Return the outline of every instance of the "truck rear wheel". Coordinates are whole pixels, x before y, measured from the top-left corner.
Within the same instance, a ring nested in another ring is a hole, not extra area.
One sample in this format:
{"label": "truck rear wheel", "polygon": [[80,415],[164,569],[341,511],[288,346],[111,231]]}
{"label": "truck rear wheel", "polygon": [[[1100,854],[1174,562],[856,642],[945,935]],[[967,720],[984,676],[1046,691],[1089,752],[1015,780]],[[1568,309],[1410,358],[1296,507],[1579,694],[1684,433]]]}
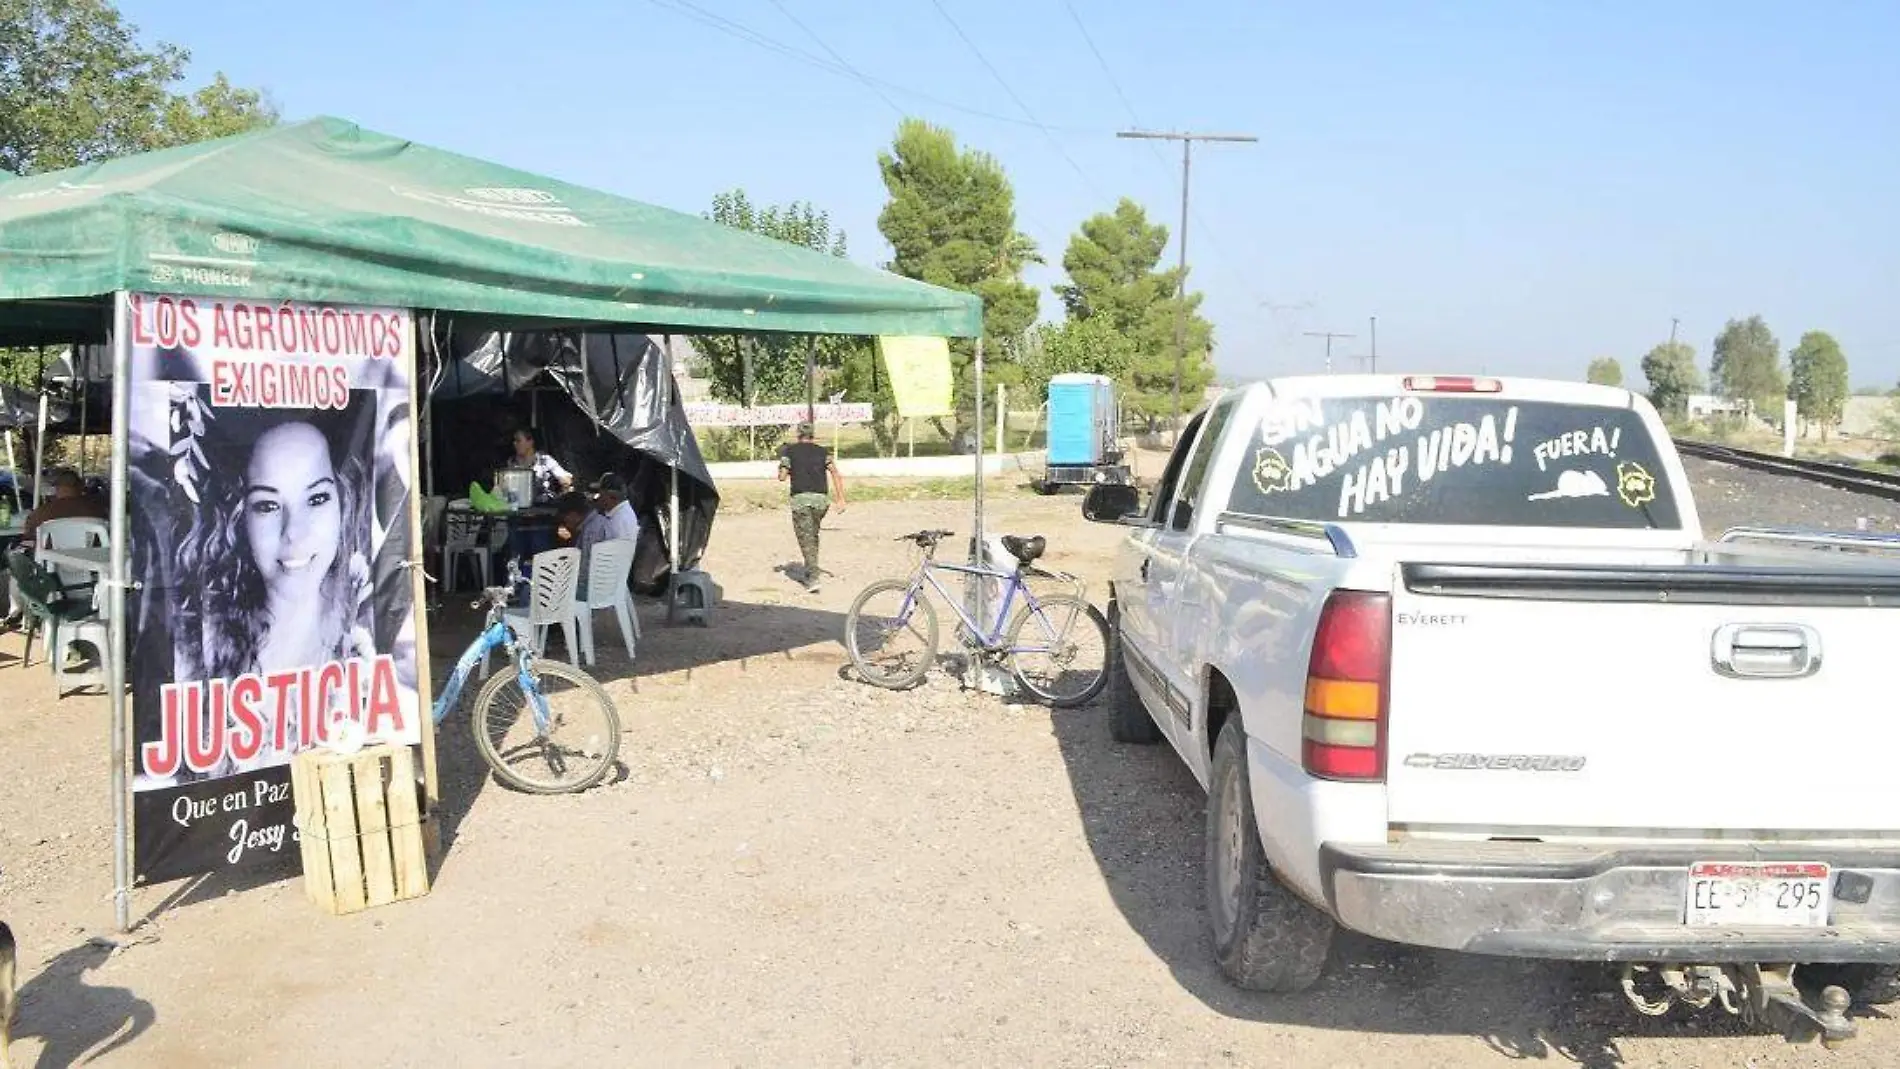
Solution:
{"label": "truck rear wheel", "polygon": [[1110,623],[1109,694],[1109,721],[1111,738],[1116,742],[1132,744],[1152,744],[1160,740],[1161,732],[1136,691],[1128,674],[1119,621],[1119,608],[1111,601],[1109,612]]}
{"label": "truck rear wheel", "polygon": [[1333,919],[1299,898],[1279,882],[1265,859],[1251,799],[1244,730],[1240,716],[1229,716],[1215,746],[1207,812],[1206,857],[1207,908],[1217,958],[1224,973],[1235,985],[1248,990],[1285,993],[1305,991],[1318,981],[1326,964],[1335,927]]}

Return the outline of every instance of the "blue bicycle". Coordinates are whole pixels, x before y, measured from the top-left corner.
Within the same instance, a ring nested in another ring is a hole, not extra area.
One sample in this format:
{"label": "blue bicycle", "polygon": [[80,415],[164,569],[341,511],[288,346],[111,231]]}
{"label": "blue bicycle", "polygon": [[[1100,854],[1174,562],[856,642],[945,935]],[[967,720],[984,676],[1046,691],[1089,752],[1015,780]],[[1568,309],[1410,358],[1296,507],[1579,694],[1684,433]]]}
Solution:
{"label": "blue bicycle", "polygon": [[[1023,689],[1059,708],[1076,707],[1092,701],[1105,687],[1109,630],[1101,613],[1086,600],[1084,583],[1070,574],[1045,570],[1034,565],[1047,547],[1043,537],[1004,536],[1000,541],[1018,567],[1006,569],[982,563],[956,564],[935,561],[937,544],[955,532],[931,529],[900,537],[923,551],[918,566],[909,578],[873,582],[858,595],[846,617],[846,647],[854,667],[867,682],[890,689],[903,689],[920,681],[937,658],[938,626],[935,610],[923,594],[926,587],[934,589],[959,618],[958,640],[977,657],[1006,666]],[[995,619],[979,622],[947,588],[940,576],[948,573],[986,584]],[[1036,595],[1025,581],[1025,576],[1069,583],[1070,592]],[[915,637],[921,649],[905,650],[905,639]],[[1024,605],[1010,620],[1019,596]]]}
{"label": "blue bicycle", "polygon": [[614,768],[622,731],[613,701],[595,679],[566,663],[538,658],[509,621],[505,609],[520,577],[517,563],[508,562],[508,587],[490,587],[472,607],[488,609],[482,631],[460,657],[454,671],[433,708],[433,720],[439,725],[457,704],[469,676],[496,649],[506,650],[511,667],[488,680],[476,696],[471,719],[478,751],[500,781],[527,793],[548,794],[579,792],[597,784]]}

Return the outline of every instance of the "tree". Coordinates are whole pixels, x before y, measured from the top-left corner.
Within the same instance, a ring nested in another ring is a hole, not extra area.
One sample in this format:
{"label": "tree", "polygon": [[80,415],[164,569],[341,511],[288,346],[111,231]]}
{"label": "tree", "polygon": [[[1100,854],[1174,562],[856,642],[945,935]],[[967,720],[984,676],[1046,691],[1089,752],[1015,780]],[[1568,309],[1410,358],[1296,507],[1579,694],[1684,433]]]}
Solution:
{"label": "tree", "polygon": [[234,87],[220,72],[209,85],[187,95],[174,92],[190,59],[189,52],[172,44],[140,45],[135,30],[108,0],[0,0],[0,167],[23,175],[53,170],[136,152],[179,145],[275,123],[278,114],[257,91]]}
{"label": "tree", "polygon": [[1744,320],[1729,320],[1714,342],[1710,379],[1717,392],[1730,399],[1749,403],[1756,412],[1766,414],[1778,413],[1786,396],[1787,383],[1780,365],[1780,345],[1759,314]]}
{"label": "tree", "polygon": [[1126,375],[1135,364],[1135,349],[1130,337],[1117,328],[1104,316],[1082,319],[1070,319],[1061,324],[1041,324],[1031,335],[1023,357],[1024,384],[1038,402],[1046,401],[1049,380],[1056,375],[1074,373],[1104,375],[1119,379]]}
{"label": "tree", "polygon": [[1809,331],[1802,336],[1798,344],[1789,354],[1790,385],[1800,419],[1818,421],[1825,441],[1829,428],[1839,425],[1849,385],[1849,371],[1847,361],[1837,341],[1824,331]]}
{"label": "tree", "polygon": [[1610,357],[1603,357],[1591,360],[1586,372],[1586,381],[1595,384],[1616,387],[1623,386],[1623,373],[1618,361]]}
{"label": "tree", "polygon": [[1147,417],[1151,428],[1157,419],[1172,416],[1179,316],[1186,301],[1186,353],[1181,372],[1181,389],[1185,406],[1215,378],[1211,354],[1213,326],[1198,314],[1201,294],[1180,295],[1184,277],[1180,269],[1156,270],[1169,240],[1166,225],[1150,223],[1140,205],[1124,197],[1112,211],[1086,219],[1070,241],[1062,261],[1070,281],[1054,288],[1073,322],[1105,321],[1130,341],[1132,358],[1123,378],[1125,410]]}
{"label": "tree", "polygon": [[[895,252],[888,268],[898,274],[932,284],[979,295],[983,299],[985,360],[999,364],[999,382],[1011,379],[1008,367],[1039,311],[1036,291],[1020,279],[1024,266],[1044,262],[1034,242],[1016,228],[1013,189],[1001,165],[987,153],[958,147],[951,131],[917,119],[906,119],[899,125],[890,149],[879,153],[879,169],[890,198],[878,217],[878,227]],[[973,404],[967,380],[972,351],[968,343],[952,344],[957,366],[959,415]]]}
{"label": "tree", "polygon": [[[807,399],[806,361],[815,340],[809,335],[764,334],[760,335],[707,335],[694,339],[713,397],[729,403],[796,403]],[[843,258],[848,246],[843,230],[834,232],[828,214],[806,202],[763,208],[754,206],[742,188],[716,195],[707,218],[724,225]],[[840,370],[853,350],[869,348],[861,338],[820,335],[816,340],[817,366],[831,372]],[[747,356],[751,379],[747,382]]]}
{"label": "tree", "polygon": [[1666,418],[1682,418],[1686,413],[1687,397],[1701,388],[1702,383],[1693,348],[1684,342],[1665,342],[1653,347],[1641,360],[1641,369],[1649,385],[1648,396],[1655,408]]}

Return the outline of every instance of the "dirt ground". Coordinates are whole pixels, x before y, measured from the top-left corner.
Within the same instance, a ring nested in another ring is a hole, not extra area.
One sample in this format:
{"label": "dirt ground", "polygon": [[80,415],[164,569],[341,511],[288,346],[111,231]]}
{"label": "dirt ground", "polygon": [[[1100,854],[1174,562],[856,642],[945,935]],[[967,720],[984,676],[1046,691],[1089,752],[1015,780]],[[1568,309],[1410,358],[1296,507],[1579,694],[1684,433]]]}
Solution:
{"label": "dirt ground", "polygon": [[[707,565],[726,589],[711,629],[668,628],[650,606],[638,662],[629,667],[607,632],[601,669],[627,725],[625,777],[577,798],[523,797],[487,779],[458,714],[442,734],[446,852],[427,898],[339,919],[317,913],[295,880],[263,875],[243,885],[194,881],[137,891],[138,942],[114,953],[91,940],[109,934],[111,876],[103,698],[52,699],[43,670],[18,668],[19,636],[0,638],[0,913],[21,939],[24,993],[14,1054],[20,1065],[228,1066],[993,1065],[1500,1066],[1525,1059],[1589,1066],[1890,1066],[1900,1060],[1900,1025],[1869,1018],[1858,1041],[1834,1053],[1746,1033],[1719,1012],[1641,1019],[1591,970],[1421,952],[1343,937],[1323,984],[1298,998],[1254,996],[1226,985],[1210,958],[1201,910],[1202,794],[1168,748],[1111,745],[1099,709],[1060,712],[965,694],[942,676],[913,694],[886,694],[842,678],[841,616],[858,587],[905,567],[895,534],[931,525],[969,531],[968,502],[879,500],[831,516],[823,540],[833,579],[811,597],[778,570],[797,555],[784,512],[742,505],[740,493],[719,519]],[[1763,476],[1696,466],[1706,523],[1897,521],[1890,505]],[[1100,578],[1118,532],[1080,522],[1075,499],[1013,495],[992,504],[992,529],[1051,535],[1050,563]],[[443,671],[459,642],[439,630],[433,649]]]}

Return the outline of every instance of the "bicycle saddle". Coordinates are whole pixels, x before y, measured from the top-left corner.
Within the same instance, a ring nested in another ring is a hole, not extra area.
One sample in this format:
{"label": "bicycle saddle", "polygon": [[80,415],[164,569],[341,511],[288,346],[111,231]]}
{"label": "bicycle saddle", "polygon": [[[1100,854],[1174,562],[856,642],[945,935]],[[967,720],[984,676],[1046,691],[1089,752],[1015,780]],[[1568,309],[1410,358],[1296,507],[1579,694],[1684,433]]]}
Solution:
{"label": "bicycle saddle", "polygon": [[1002,546],[1023,565],[1031,564],[1046,551],[1046,539],[1041,535],[1027,537],[1011,535],[1004,535],[1001,539]]}

